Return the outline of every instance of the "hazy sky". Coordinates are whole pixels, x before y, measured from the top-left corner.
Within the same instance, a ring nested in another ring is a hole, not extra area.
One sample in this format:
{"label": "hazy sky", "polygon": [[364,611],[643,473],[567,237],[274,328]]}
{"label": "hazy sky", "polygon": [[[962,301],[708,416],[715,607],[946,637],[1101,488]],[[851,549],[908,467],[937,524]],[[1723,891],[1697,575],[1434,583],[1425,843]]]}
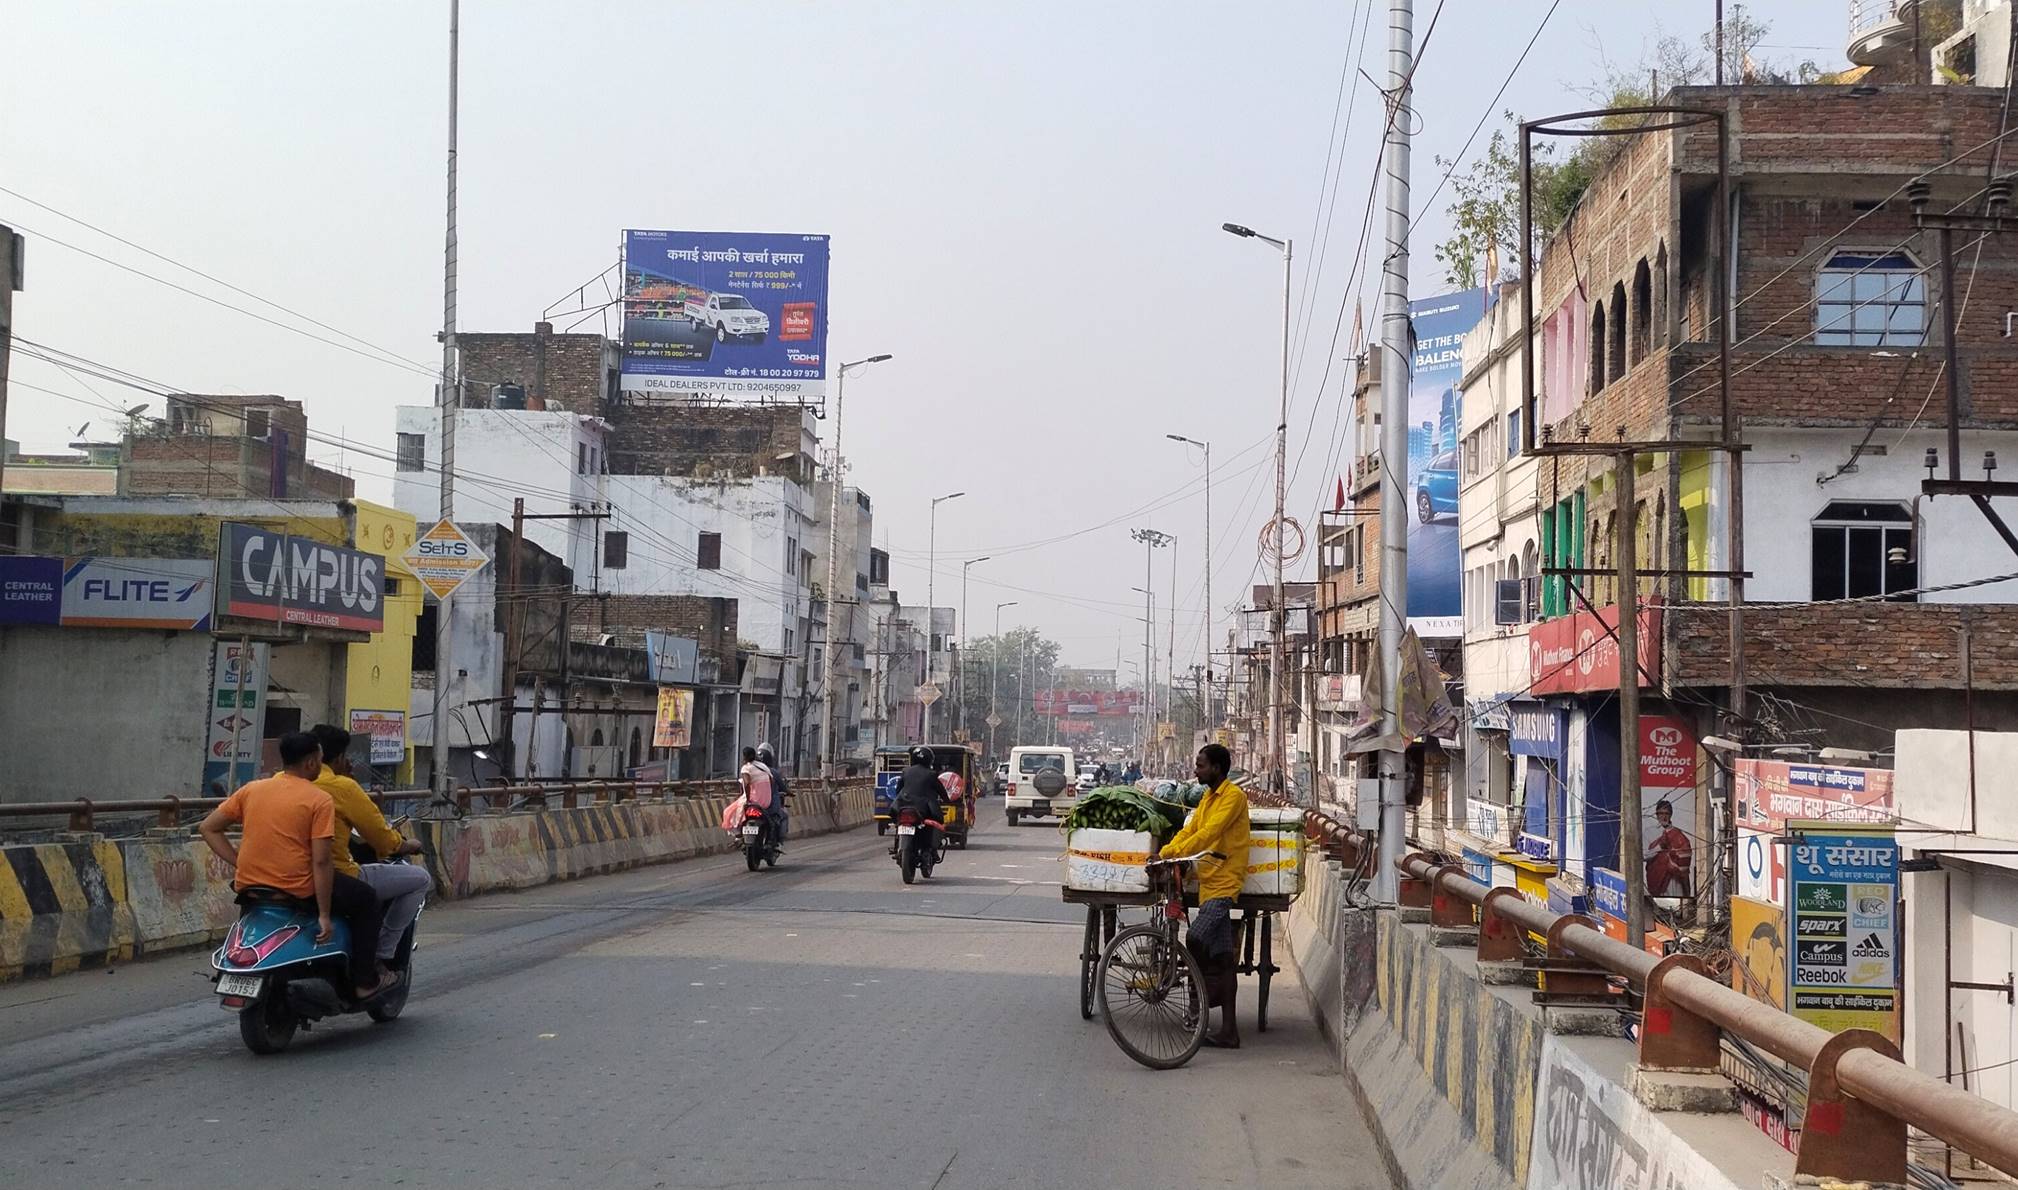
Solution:
{"label": "hazy sky", "polygon": [[[1299,369],[1289,455],[1315,437],[1291,486],[1291,513],[1309,522],[1340,470],[1329,435],[1347,369],[1318,380],[1351,336],[1351,275],[1380,131],[1380,97],[1358,68],[1385,81],[1386,3],[1377,0],[1363,56],[1352,3],[814,3],[468,0],[462,14],[460,319],[464,330],[521,331],[616,259],[623,227],[829,233],[833,238],[830,359],[897,356],[851,379],[845,440],[907,602],[925,599],[927,499],[965,488],[940,514],[938,603],[958,603],[961,558],[996,555],[973,568],[969,610],[980,633],[1005,599],[1004,622],[1039,626],[1082,665],[1139,655],[1142,551],[1126,534],[1136,524],[1177,533],[1179,667],[1198,659],[1202,610],[1200,461],[1165,432],[1214,441],[1214,593],[1220,627],[1257,573],[1254,542],[1266,518],[1279,330],[1279,258],[1217,230],[1227,220],[1298,240]],[[0,219],[29,234],[27,290],[16,297],[16,333],[189,391],[278,393],[306,401],[313,431],[390,449],[394,406],[429,402],[441,307],[447,0],[380,2],[9,0],[0,10],[0,185],[416,362],[408,369],[283,331],[54,244],[52,237],[295,325],[296,321],[0,192]],[[1416,76],[1415,194],[1421,207],[1546,11],[1548,0],[1448,0]],[[1499,106],[1531,116],[1589,106],[1576,91],[1602,71],[1598,56],[1631,63],[1657,31],[1700,33],[1713,6],[1564,0]],[[31,448],[59,448],[81,423],[113,424],[98,397],[65,372],[16,355],[14,379],[76,396],[74,402],[15,387],[7,432]],[[1841,65],[1845,0],[1772,0],[1770,54]],[[1328,144],[1345,62],[1351,118],[1322,274],[1304,302]],[[1413,292],[1435,293],[1446,193],[1418,215]],[[390,500],[390,463],[350,455],[361,496]],[[125,408],[145,395],[91,379],[104,401]],[[1157,557],[1160,652],[1171,559]],[[1418,0],[1418,39],[1436,1]]]}

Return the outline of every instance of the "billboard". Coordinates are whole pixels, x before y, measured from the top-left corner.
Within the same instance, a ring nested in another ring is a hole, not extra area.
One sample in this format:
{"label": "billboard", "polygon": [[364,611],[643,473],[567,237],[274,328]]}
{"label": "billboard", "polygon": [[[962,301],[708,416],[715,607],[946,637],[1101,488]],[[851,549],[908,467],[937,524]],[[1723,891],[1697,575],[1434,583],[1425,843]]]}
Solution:
{"label": "billboard", "polygon": [[816,400],[823,396],[827,374],[828,242],[826,235],[629,230],[625,231],[623,343],[620,384],[624,390],[654,394],[699,394],[751,399]]}
{"label": "billboard", "polygon": [[1827,828],[1827,823],[1804,823],[1789,858],[1792,946],[1789,958],[1789,1008],[1795,1016],[1835,1033],[1850,1028],[1872,1029],[1896,1040],[1899,934],[1897,921],[1899,848],[1888,829],[1822,835],[1805,828]]}
{"label": "billboard", "polygon": [[217,567],[218,615],[304,626],[374,632],[382,630],[384,614],[383,586],[385,558],[245,523],[227,522],[220,525]]}
{"label": "billboard", "polygon": [[210,625],[213,600],[212,581],[215,563],[204,559],[187,559],[18,556],[0,559],[0,624],[38,624],[48,626],[184,630],[206,630]]}
{"label": "billboard", "polygon": [[1414,343],[1411,358],[1407,427],[1408,458],[1402,486],[1409,507],[1407,595],[1408,624],[1425,638],[1454,638],[1462,633],[1462,578],[1458,534],[1458,505],[1461,413],[1458,388],[1462,375],[1461,340],[1485,314],[1486,290],[1480,288],[1411,301],[1409,307]]}
{"label": "billboard", "polygon": [[1779,903],[1740,896],[1731,898],[1731,948],[1737,960],[1731,966],[1731,984],[1733,988],[1763,1002],[1784,1010],[1786,1006],[1787,953],[1785,935],[1787,914]]}

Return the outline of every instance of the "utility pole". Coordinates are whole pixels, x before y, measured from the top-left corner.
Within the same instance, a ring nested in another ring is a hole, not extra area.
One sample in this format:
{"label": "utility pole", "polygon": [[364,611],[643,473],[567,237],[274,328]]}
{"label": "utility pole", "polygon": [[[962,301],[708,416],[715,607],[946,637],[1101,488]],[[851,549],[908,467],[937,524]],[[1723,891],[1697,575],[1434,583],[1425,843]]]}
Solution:
{"label": "utility pole", "polygon": [[1153,554],[1154,549],[1168,546],[1175,540],[1175,536],[1148,528],[1131,530],[1131,538],[1145,545],[1145,585],[1140,590],[1145,596],[1145,608],[1142,681],[1143,687],[1143,725],[1138,760],[1146,766],[1148,748],[1153,735],[1152,729],[1154,708],[1153,689],[1153,624],[1154,608],[1152,588]]}
{"label": "utility pole", "polygon": [[1175,719],[1173,711],[1176,699],[1176,677],[1174,665],[1174,638],[1176,614],[1177,564],[1176,535],[1171,536],[1171,576],[1169,590],[1169,604],[1166,610],[1167,631],[1166,658],[1164,677],[1166,692],[1166,717]]}
{"label": "utility pole", "polygon": [[955,731],[963,736],[967,735],[964,720],[965,675],[969,662],[967,631],[969,626],[967,593],[969,569],[975,564],[990,560],[986,555],[963,562],[962,570],[961,602],[958,627],[960,642],[959,664],[954,674],[955,702]]}
{"label": "utility pole", "polygon": [[[943,642],[935,631],[936,622],[935,593],[936,571],[936,511],[939,504],[965,495],[964,490],[933,498],[930,505],[928,540],[928,593],[925,622],[926,663],[923,684],[933,685],[935,677],[935,662],[938,645]],[[922,721],[923,743],[931,740],[932,714],[936,698],[924,703]]]}
{"label": "utility pole", "polygon": [[[1379,640],[1382,681],[1391,688],[1373,693],[1383,707],[1382,733],[1394,742],[1402,733],[1399,710],[1392,686],[1400,672],[1400,656],[1407,604],[1407,512],[1403,494],[1408,457],[1407,409],[1410,362],[1408,296],[1410,209],[1410,146],[1413,58],[1411,0],[1391,0],[1388,66],[1390,110],[1400,114],[1388,123],[1384,153],[1386,220],[1380,317],[1384,357],[1381,372],[1382,445]],[[1406,761],[1402,750],[1382,750],[1378,762],[1380,823],[1371,894],[1376,904],[1393,905],[1398,901],[1398,862],[1402,855],[1406,813],[1402,785]]]}
{"label": "utility pole", "polygon": [[[440,414],[439,519],[453,522],[456,417],[461,397],[456,355],[457,295],[457,142],[459,60],[459,0],[450,0],[448,126],[446,178],[446,226],[444,268],[444,314],[438,400]],[[438,600],[435,639],[435,678],[432,700],[432,789],[437,799],[447,800],[451,793],[450,763],[452,755],[447,721],[450,688],[456,672],[451,662],[452,622],[449,600]]]}
{"label": "utility pole", "polygon": [[[839,666],[837,652],[840,598],[837,591],[839,579],[839,513],[844,475],[844,464],[841,452],[841,435],[845,380],[849,370],[889,360],[892,355],[885,353],[841,364],[836,369],[836,388],[832,456],[829,470],[830,492],[828,557],[826,588],[827,615],[825,669],[822,712],[823,734],[822,748],[823,760],[821,772],[823,779],[831,779],[834,775],[838,731],[834,719]],[[852,597],[848,601],[850,608],[855,604]]]}
{"label": "utility pole", "polygon": [[1615,467],[1618,507],[1615,549],[1617,555],[1620,737],[1622,742],[1620,827],[1621,865],[1626,885],[1628,944],[1638,950],[1644,946],[1645,910],[1644,849],[1642,843],[1642,793],[1639,754],[1639,686],[1641,681],[1638,640],[1636,455],[1628,449],[1616,455]]}
{"label": "utility pole", "polygon": [[991,668],[989,730],[989,754],[999,761],[1000,755],[998,749],[996,733],[1000,718],[998,713],[999,693],[999,667],[1002,653],[1001,630],[1001,612],[1004,607],[1015,606],[1021,601],[998,602],[995,609],[995,631],[991,651]]}

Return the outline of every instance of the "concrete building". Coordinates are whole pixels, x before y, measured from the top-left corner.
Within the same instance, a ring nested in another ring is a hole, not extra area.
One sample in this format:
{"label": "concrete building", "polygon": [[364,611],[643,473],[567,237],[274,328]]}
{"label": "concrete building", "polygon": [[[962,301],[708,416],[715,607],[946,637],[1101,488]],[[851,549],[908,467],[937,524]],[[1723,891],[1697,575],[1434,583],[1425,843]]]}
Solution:
{"label": "concrete building", "polygon": [[[24,552],[0,559],[13,590],[29,592],[0,613],[0,789],[0,798],[31,801],[104,796],[109,787],[135,796],[192,795],[241,782],[277,762],[272,743],[282,734],[319,722],[352,723],[357,712],[381,711],[412,651],[411,595],[385,561],[386,530],[397,547],[402,532],[396,512],[347,502],[73,496],[20,498]],[[405,750],[399,722],[366,717],[386,739],[379,756]],[[380,770],[388,782],[397,776],[398,760]]]}
{"label": "concrete building", "polygon": [[836,736],[834,754],[842,762],[865,766],[874,752],[868,702],[873,667],[870,652],[876,645],[876,617],[870,612],[873,527],[873,505],[869,496],[856,487],[842,487],[838,537],[840,562],[831,608],[824,585],[828,571],[829,518],[833,495],[830,480],[824,477],[814,483],[812,506],[816,518],[810,536],[814,644],[807,684],[818,700],[826,697],[827,666],[825,650],[830,639],[840,651],[831,726],[811,725],[824,738],[831,732]]}
{"label": "concrete building", "polygon": [[123,440],[120,458],[119,494],[131,496],[172,495],[348,500],[356,489],[350,477],[307,460],[308,424],[301,402],[270,395],[211,395],[169,395],[164,419],[144,426],[136,421]]}
{"label": "concrete building", "polygon": [[4,456],[6,493],[17,495],[113,495],[118,494],[120,443],[73,443],[69,452],[61,454],[28,454],[21,451],[18,442],[8,438],[0,446]]}
{"label": "concrete building", "polygon": [[[1730,406],[1743,420],[1744,622],[1734,642],[1726,578],[1654,574],[1639,581],[1645,696],[1640,741],[1618,739],[1615,580],[1546,571],[1614,566],[1621,534],[1633,533],[1642,571],[1731,569],[1732,514],[1726,456],[1710,449],[1641,454],[1635,466],[1635,506],[1622,509],[1612,460],[1582,455],[1546,460],[1537,476],[1542,582],[1537,622],[1529,626],[1529,691],[1560,715],[1563,778],[1546,806],[1526,805],[1523,831],[1571,878],[1618,870],[1619,766],[1639,761],[1648,809],[1668,801],[1678,830],[1693,838],[1696,886],[1713,872],[1724,832],[1714,811],[1720,768],[1702,759],[1697,742],[1709,734],[1759,745],[1826,745],[1879,751],[1898,729],[1955,722],[1962,714],[1964,641],[2003,639],[2018,629],[2013,582],[1986,582],[2015,568],[1992,527],[1966,499],[1922,494],[1930,447],[1945,462],[1939,254],[1898,194],[1912,178],[1930,177],[1937,211],[1965,203],[1979,188],[2002,123],[2002,90],[1895,86],[1862,94],[1829,87],[1683,88],[1670,101],[1730,114],[1733,209],[1716,214],[1714,136],[1700,125],[1624,139],[1540,261],[1534,296],[1541,349],[1538,428],[1556,441],[1715,439],[1720,411],[1713,291],[1722,286],[1733,304]],[[2018,304],[2018,241],[1992,235],[1958,262],[1954,292],[1973,296],[1956,310],[1962,455],[1972,476],[1986,453],[2018,450],[2018,390],[2002,312]],[[1979,644],[1974,657],[1974,715],[1986,727],[2018,723],[2018,671]],[[1716,259],[1711,229],[1726,216],[1735,233],[1734,263]],[[1735,656],[1750,694],[1742,718],[1730,706]]]}

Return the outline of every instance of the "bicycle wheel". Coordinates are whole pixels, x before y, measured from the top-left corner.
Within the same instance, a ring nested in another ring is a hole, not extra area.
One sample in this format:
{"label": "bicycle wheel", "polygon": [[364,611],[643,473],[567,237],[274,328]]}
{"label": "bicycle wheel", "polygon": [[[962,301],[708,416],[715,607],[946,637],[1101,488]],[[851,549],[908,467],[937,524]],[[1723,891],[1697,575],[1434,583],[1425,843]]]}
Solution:
{"label": "bicycle wheel", "polygon": [[1202,1045],[1207,1026],[1207,1010],[1202,974],[1188,950],[1161,926],[1141,925],[1122,930],[1104,950],[1096,977],[1096,998],[1109,1033],[1128,1057],[1153,1069],[1172,1069],[1187,1063]]}

